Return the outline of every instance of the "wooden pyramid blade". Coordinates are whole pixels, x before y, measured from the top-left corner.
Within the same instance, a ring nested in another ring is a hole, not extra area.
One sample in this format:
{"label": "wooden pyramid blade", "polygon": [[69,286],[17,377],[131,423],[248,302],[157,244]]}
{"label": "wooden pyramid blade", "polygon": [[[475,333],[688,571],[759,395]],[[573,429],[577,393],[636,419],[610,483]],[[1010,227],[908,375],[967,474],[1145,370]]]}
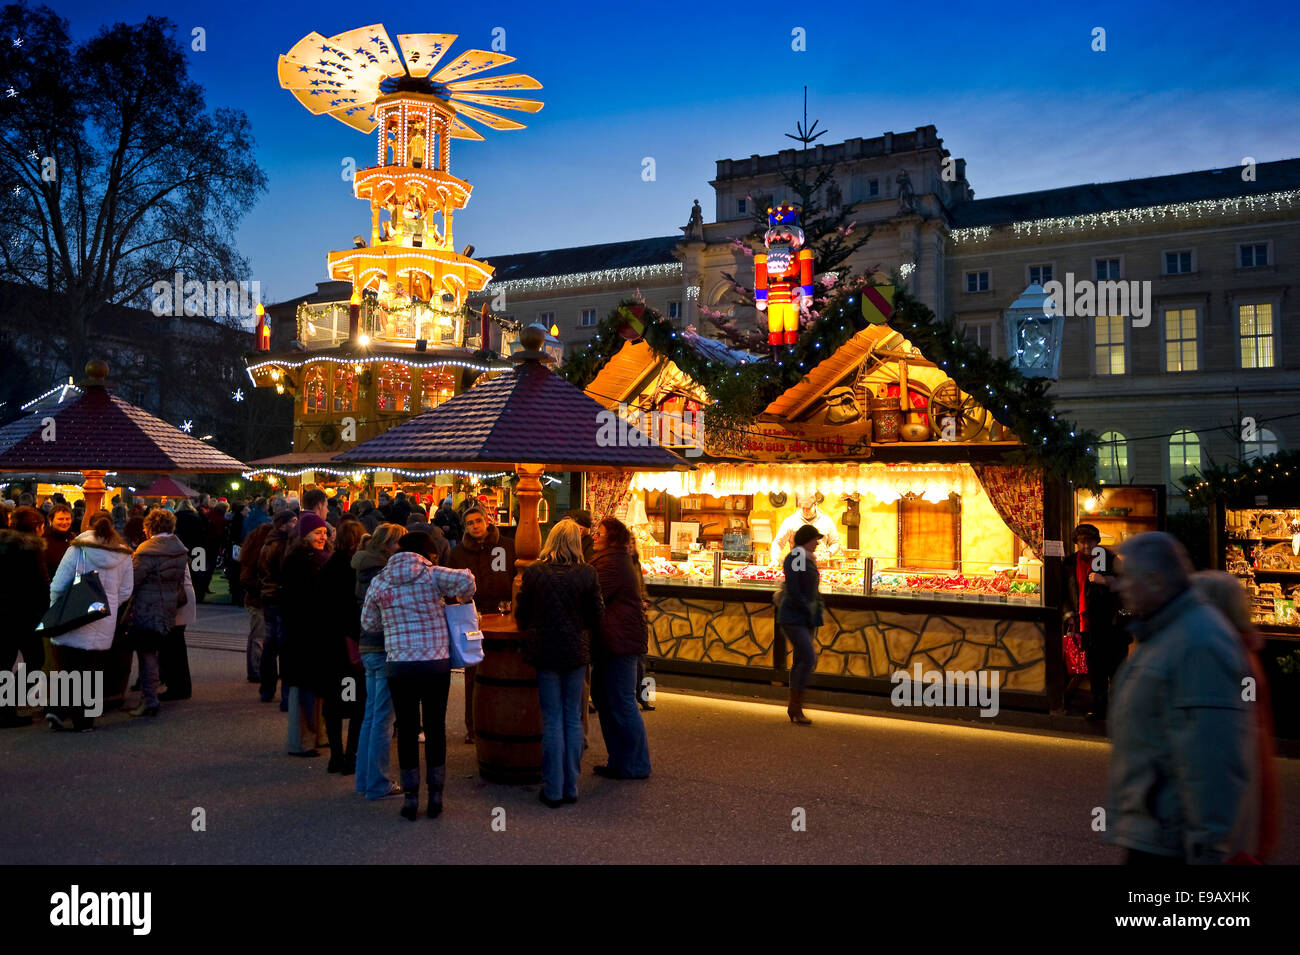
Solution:
{"label": "wooden pyramid blade", "polygon": [[523,74],[510,74],[491,78],[482,78],[449,84],[449,89],[459,92],[468,91],[491,91],[541,89],[542,85],[533,77]]}
{"label": "wooden pyramid blade", "polygon": [[420,34],[399,34],[397,38],[400,45],[400,51],[410,75],[417,78],[426,76],[442,58],[457,38],[456,34],[422,33]]}
{"label": "wooden pyramid blade", "polygon": [[516,58],[503,54],[480,50],[468,50],[446,66],[431,78],[433,82],[446,83],[467,76],[514,62]]}
{"label": "wooden pyramid blade", "polygon": [[327,91],[333,93],[346,93],[350,95],[360,95],[373,94],[372,90],[365,88],[374,86],[366,82],[335,78],[337,74],[322,67],[293,62],[285,56],[280,56],[278,63],[278,76],[281,87],[293,91]]}
{"label": "wooden pyramid blade", "polygon": [[452,102],[459,115],[463,115],[482,123],[493,129],[502,131],[524,129],[526,125],[464,103],[458,102],[453,98]]}
{"label": "wooden pyramid blade", "polygon": [[309,63],[313,61],[319,56],[322,45],[328,45],[328,40],[322,35],[313,31],[296,42],[286,55],[290,60]]}
{"label": "wooden pyramid blade", "polygon": [[402,76],[405,72],[396,47],[381,23],[344,32],[329,39],[328,43],[352,57],[350,63],[357,73],[376,85],[382,78]]}
{"label": "wooden pyramid blade", "polygon": [[355,104],[345,104],[326,113],[347,125],[364,133],[371,133],[377,125],[377,121],[374,115],[373,100]]}
{"label": "wooden pyramid blade", "polygon": [[503,109],[517,110],[532,113],[539,111],[544,105],[541,101],[481,93],[462,93],[456,87],[460,84],[453,84],[449,87],[453,100],[459,102],[467,101]]}
{"label": "wooden pyramid blade", "polygon": [[450,128],[452,138],[482,141],[486,138],[459,119],[458,117],[452,120]]}

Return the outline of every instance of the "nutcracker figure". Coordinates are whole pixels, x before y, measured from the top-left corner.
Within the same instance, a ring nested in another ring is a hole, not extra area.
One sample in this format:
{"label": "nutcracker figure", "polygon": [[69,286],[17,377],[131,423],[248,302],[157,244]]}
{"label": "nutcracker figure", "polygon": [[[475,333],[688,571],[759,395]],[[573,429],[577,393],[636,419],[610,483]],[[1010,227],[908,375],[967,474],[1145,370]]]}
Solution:
{"label": "nutcracker figure", "polygon": [[788,203],[768,210],[769,227],[764,236],[766,254],[755,254],[755,293],[757,310],[768,312],[769,338],[773,360],[777,360],[780,346],[792,347],[797,341],[799,313],[811,305],[813,293],[813,252],[804,247],[805,237],[799,223],[801,209]]}

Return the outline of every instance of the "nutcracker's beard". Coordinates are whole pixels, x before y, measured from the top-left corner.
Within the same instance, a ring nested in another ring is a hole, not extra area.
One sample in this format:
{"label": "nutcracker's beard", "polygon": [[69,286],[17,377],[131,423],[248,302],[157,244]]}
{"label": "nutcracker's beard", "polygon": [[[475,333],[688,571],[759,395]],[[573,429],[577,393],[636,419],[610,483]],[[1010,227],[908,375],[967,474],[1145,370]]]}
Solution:
{"label": "nutcracker's beard", "polygon": [[775,244],[768,249],[767,269],[770,274],[783,274],[789,271],[793,259],[794,251],[789,245],[781,244]]}

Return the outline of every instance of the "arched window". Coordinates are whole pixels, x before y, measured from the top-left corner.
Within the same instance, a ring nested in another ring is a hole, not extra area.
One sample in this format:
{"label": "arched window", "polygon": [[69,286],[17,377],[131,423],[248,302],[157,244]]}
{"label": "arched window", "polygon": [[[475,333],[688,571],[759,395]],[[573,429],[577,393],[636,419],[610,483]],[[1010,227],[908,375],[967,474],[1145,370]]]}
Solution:
{"label": "arched window", "polygon": [[455,377],[449,369],[427,369],[422,372],[421,402],[422,410],[428,411],[452,397],[454,393]]}
{"label": "arched window", "polygon": [[1097,472],[1098,480],[1104,484],[1127,484],[1129,473],[1127,439],[1121,432],[1111,430],[1103,433],[1099,438]]}
{"label": "arched window", "polygon": [[411,377],[409,367],[395,363],[382,363],[378,370],[378,407],[380,411],[399,411],[403,412],[411,410]]}
{"label": "arched window", "polygon": [[354,365],[336,365],[333,372],[333,409],[334,413],[347,412],[352,412],[356,410],[357,389],[357,373]]}
{"label": "arched window", "polygon": [[1243,441],[1243,463],[1250,463],[1265,457],[1277,454],[1280,449],[1278,437],[1272,430],[1265,428],[1257,429],[1255,441]]}
{"label": "arched window", "polygon": [[1199,437],[1193,432],[1181,429],[1169,438],[1169,475],[1171,483],[1176,485],[1182,477],[1200,472],[1201,465],[1201,453]]}
{"label": "arched window", "polygon": [[327,385],[326,375],[320,364],[312,367],[307,371],[304,382],[304,413],[309,414],[322,414],[328,410]]}

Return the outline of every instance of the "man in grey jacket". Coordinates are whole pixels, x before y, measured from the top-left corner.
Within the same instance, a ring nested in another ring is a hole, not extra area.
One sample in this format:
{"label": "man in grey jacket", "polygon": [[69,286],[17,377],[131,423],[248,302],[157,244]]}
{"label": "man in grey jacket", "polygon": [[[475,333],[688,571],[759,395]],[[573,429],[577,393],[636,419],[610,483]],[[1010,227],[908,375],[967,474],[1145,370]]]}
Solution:
{"label": "man in grey jacket", "polygon": [[1113,743],[1109,783],[1107,841],[1126,848],[1129,864],[1167,863],[1218,864],[1246,846],[1253,821],[1250,807],[1256,804],[1254,720],[1242,692],[1250,670],[1232,627],[1217,610],[1202,602],[1190,587],[1191,565],[1179,541],[1165,533],[1145,533],[1129,539],[1119,549],[1120,573],[1114,587],[1135,619],[1132,629],[1138,644],[1113,682],[1110,715]]}

